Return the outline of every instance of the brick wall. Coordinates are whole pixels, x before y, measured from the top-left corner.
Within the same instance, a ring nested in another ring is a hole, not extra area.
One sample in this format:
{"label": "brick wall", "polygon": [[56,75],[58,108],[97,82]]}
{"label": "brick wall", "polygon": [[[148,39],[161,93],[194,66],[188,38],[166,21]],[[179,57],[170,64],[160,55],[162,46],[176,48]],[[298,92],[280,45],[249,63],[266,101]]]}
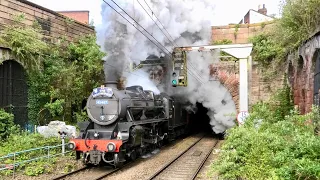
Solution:
{"label": "brick wall", "polygon": [[75,20],[80,22],[84,24],[89,24],[89,11],[57,11],[58,13]]}
{"label": "brick wall", "polygon": [[294,103],[297,107],[302,115],[303,114],[310,112],[312,107],[313,102],[314,84],[314,68],[315,70],[312,60],[312,54],[311,57],[306,59],[301,58],[296,65],[292,65],[291,61],[289,64],[288,73],[288,75],[290,80],[289,80],[293,93],[294,99]]}
{"label": "brick wall", "polygon": [[[284,81],[283,76],[278,76],[280,77],[270,80],[263,79],[263,75],[261,69],[259,69],[257,64],[253,64],[252,67],[251,74],[249,77],[249,89],[248,87],[249,95],[249,107],[256,103],[260,101],[268,100],[271,96],[276,91],[283,86]],[[215,64],[211,66],[211,75],[217,78],[229,91],[232,96],[234,101],[236,105],[237,111],[239,111],[239,66],[238,62],[232,62],[220,62],[219,64]],[[250,74],[250,70],[249,73]]]}
{"label": "brick wall", "polygon": [[64,34],[69,40],[86,34],[91,34],[95,33],[94,29],[82,23],[78,22],[68,22],[66,17],[46,8],[42,7],[30,2],[22,0],[0,0],[0,29],[3,29],[5,24],[10,24],[14,22],[13,20],[15,16],[24,13],[25,17],[25,21],[22,22],[26,25],[33,25],[37,21],[46,32],[45,34],[49,37],[53,37],[54,38],[59,37]]}
{"label": "brick wall", "polygon": [[210,75],[220,81],[220,83],[224,85],[227,90],[229,91],[236,106],[237,111],[239,111],[239,67],[238,62],[221,62],[217,64],[212,64],[210,68],[211,68]]}
{"label": "brick wall", "polygon": [[231,25],[223,26],[213,26],[212,29],[212,38],[211,36],[212,41],[224,40],[225,39],[232,40],[233,43],[239,44],[248,43],[249,41],[249,37],[251,37],[259,33],[264,30],[266,30],[270,28],[272,28],[272,22],[264,22],[266,23],[248,24]]}

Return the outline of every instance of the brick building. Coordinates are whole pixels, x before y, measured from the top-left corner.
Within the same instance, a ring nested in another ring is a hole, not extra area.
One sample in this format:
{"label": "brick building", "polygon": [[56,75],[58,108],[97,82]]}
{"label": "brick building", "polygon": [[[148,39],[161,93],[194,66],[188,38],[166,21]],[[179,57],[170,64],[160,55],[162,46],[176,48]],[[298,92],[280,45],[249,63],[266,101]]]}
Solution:
{"label": "brick building", "polygon": [[247,12],[243,19],[238,23],[241,24],[252,24],[259,23],[263,22],[272,21],[275,19],[267,14],[267,8],[266,8],[264,3],[263,5],[263,9],[262,7],[261,9],[259,5],[258,11],[251,9]]}
{"label": "brick building", "polygon": [[89,11],[55,11],[58,13],[75,20],[84,24],[89,24]]}

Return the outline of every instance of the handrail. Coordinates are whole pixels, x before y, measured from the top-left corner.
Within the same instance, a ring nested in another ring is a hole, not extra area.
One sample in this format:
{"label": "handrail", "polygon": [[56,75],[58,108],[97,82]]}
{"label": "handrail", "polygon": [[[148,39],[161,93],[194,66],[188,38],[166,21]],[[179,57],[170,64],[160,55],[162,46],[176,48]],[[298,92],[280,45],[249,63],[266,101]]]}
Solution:
{"label": "handrail", "polygon": [[[63,152],[56,154],[54,154],[50,155],[50,149],[54,149],[59,147],[66,146],[71,143],[64,143],[66,144],[61,144],[53,146],[46,146],[35,148],[25,150],[12,153],[10,153],[4,156],[0,157],[0,161],[1,160],[14,157],[14,162],[11,164],[0,164],[0,171],[12,169],[20,165],[20,164],[27,163],[37,160],[45,158],[50,159],[48,158],[54,157],[60,155],[62,155],[66,153],[71,152],[71,151],[72,150]],[[23,160],[16,163],[16,157],[22,154],[38,150],[44,150],[42,149],[48,150],[47,155],[42,156],[33,158],[27,160]]]}

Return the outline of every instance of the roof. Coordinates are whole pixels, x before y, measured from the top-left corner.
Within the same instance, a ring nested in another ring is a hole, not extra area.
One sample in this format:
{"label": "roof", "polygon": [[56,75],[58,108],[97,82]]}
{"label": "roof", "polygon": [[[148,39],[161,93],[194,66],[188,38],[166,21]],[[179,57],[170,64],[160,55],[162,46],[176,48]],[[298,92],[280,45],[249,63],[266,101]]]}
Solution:
{"label": "roof", "polygon": [[260,14],[265,16],[268,17],[275,19],[274,17],[260,13],[259,11],[252,9],[248,9],[250,10],[246,13],[250,13],[248,12],[253,11]]}

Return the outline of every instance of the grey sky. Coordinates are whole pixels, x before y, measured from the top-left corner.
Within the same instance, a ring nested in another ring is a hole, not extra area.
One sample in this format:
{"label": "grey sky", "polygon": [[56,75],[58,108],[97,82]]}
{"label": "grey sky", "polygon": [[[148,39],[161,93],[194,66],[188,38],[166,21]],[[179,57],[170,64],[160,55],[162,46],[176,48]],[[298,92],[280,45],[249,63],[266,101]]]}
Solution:
{"label": "grey sky", "polygon": [[[225,25],[231,23],[238,23],[248,11],[250,9],[258,10],[258,4],[266,4],[266,8],[268,9],[268,14],[279,14],[279,4],[280,0],[213,0],[212,2],[216,7],[214,12],[212,13],[213,23],[212,25]],[[102,0],[42,0],[28,0],[44,7],[57,11],[70,10],[90,10],[90,22],[93,18],[95,25],[101,24],[101,15],[100,15]],[[111,2],[110,0],[106,0],[107,2]]]}

